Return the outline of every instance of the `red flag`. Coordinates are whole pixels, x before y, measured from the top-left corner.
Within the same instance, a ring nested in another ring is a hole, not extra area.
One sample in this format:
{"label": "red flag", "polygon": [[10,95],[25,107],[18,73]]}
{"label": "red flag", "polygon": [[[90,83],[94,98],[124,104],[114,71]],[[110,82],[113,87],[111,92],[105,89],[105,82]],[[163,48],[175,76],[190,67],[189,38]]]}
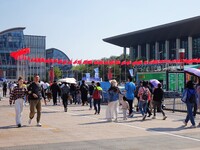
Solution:
{"label": "red flag", "polygon": [[120,64],[123,65],[127,64],[126,63],[126,61],[124,61]]}
{"label": "red flag", "polygon": [[83,64],[87,64],[88,62],[88,60],[84,60],[83,63]]}
{"label": "red flag", "polygon": [[76,59],[73,63],[73,64],[77,64],[78,59],[77,61]]}
{"label": "red flag", "polygon": [[77,64],[81,65],[79,64],[82,64],[82,60],[79,60],[78,59]]}
{"label": "red flag", "polygon": [[120,60],[116,60],[115,63],[116,65],[120,65],[121,61],[120,63]]}
{"label": "red flag", "polygon": [[98,60],[94,60],[93,63],[94,65],[98,65]]}
{"label": "red flag", "polygon": [[103,59],[102,61],[101,59],[99,62],[99,65],[103,65],[104,63]]}
{"label": "red flag", "polygon": [[88,60],[88,64],[92,64],[92,60]]}
{"label": "red flag", "polygon": [[68,64],[72,64],[72,60],[71,60],[66,63]]}
{"label": "red flag", "polygon": [[131,63],[131,61],[127,61],[126,64],[126,65],[130,65]]}

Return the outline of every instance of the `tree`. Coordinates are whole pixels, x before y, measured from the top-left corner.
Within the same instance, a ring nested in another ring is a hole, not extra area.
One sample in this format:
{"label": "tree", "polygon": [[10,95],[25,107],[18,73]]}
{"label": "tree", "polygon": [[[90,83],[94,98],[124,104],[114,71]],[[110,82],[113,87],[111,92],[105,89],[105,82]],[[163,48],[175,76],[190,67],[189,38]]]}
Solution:
{"label": "tree", "polygon": [[55,79],[59,79],[62,75],[62,72],[60,68],[58,67],[54,67],[54,71]]}

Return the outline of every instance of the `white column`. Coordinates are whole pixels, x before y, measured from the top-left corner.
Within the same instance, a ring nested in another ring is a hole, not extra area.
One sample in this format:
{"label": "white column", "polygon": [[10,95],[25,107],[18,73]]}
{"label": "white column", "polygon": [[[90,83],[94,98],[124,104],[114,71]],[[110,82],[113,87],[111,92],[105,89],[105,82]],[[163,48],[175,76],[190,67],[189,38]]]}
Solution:
{"label": "white column", "polygon": [[179,51],[178,51],[180,48],[180,39],[177,38],[176,41],[176,59],[179,59]]}
{"label": "white column", "polygon": [[141,57],[141,47],[142,46],[138,45],[138,54],[137,58],[140,59]]}
{"label": "white column", "polygon": [[146,44],[146,58],[148,62],[150,59],[150,45],[148,44]]}
{"label": "white column", "polygon": [[134,60],[133,51],[133,47],[130,47],[129,51],[129,55],[131,60]]}
{"label": "white column", "polygon": [[166,40],[165,43],[165,53],[163,52],[165,55],[166,53],[166,55],[165,59],[169,59],[169,41]]}
{"label": "white column", "polygon": [[159,43],[157,41],[155,44],[155,59],[157,60],[160,58],[159,53],[160,55],[159,50]]}
{"label": "white column", "polygon": [[192,37],[188,37],[188,59],[192,59],[192,51],[193,53],[192,46]]}

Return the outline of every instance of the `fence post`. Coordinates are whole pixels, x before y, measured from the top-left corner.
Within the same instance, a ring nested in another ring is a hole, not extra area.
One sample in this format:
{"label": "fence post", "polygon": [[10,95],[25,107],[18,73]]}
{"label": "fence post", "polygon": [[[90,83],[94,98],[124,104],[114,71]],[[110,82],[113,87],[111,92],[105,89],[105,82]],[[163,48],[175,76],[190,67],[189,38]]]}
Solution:
{"label": "fence post", "polygon": [[175,90],[173,94],[174,99],[173,100],[173,114],[175,111],[175,99],[176,97]]}

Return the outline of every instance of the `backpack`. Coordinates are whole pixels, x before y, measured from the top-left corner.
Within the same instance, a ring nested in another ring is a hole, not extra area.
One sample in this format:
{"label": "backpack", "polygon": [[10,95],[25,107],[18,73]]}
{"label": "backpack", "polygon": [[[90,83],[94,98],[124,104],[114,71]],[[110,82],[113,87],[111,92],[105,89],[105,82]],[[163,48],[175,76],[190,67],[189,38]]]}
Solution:
{"label": "backpack", "polygon": [[146,90],[143,88],[142,98],[143,100],[147,100],[148,98],[148,94],[147,90]]}
{"label": "backpack", "polygon": [[93,99],[100,99],[100,91],[96,88],[95,87],[93,94]]}

